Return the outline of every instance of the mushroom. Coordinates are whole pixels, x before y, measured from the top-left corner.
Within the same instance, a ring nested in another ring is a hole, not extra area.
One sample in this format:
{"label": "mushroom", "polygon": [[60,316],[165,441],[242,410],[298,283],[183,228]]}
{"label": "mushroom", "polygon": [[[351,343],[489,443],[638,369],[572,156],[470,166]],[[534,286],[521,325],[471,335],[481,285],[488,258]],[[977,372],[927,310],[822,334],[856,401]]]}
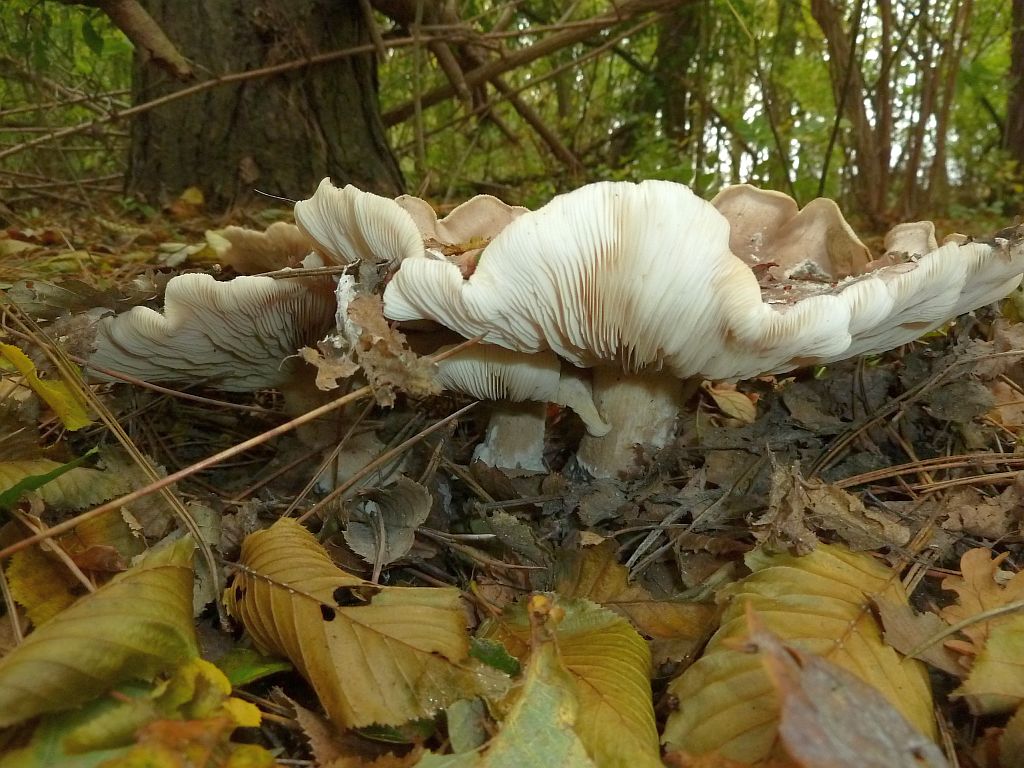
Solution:
{"label": "mushroom", "polygon": [[[332,280],[321,278],[275,279],[263,276],[244,276],[220,283],[208,274],[192,273],[173,277],[166,285],[164,314],[140,306],[115,316],[107,316],[98,320],[90,364],[148,381],[215,384],[229,391],[248,391],[287,384],[294,373],[296,351],[322,337],[334,325],[335,301]],[[110,378],[95,370],[97,378]]]}
{"label": "mushroom", "polygon": [[275,222],[262,232],[236,226],[229,226],[219,232],[231,245],[220,257],[221,261],[244,275],[268,272],[299,265],[312,250],[312,241],[293,224],[282,222]]}
{"label": "mushroom", "polygon": [[465,280],[456,264],[423,258],[405,258],[384,293],[385,316],[398,321],[433,319],[467,338],[482,335],[485,342],[528,353],[550,350],[576,366],[596,367],[593,387],[596,404],[613,429],[604,438],[584,437],[579,462],[594,475],[612,476],[630,467],[633,443],[649,440],[656,446],[668,440],[679,405],[680,378],[741,379],[891,348],[929,331],[957,314],[1001,297],[1018,284],[1024,268],[1024,250],[1017,235],[990,243],[947,244],[916,260],[832,283],[797,281],[776,288],[765,297],[751,266],[730,251],[730,222],[716,208],[681,185],[663,181],[601,182],[557,197],[541,209],[518,217],[491,242],[472,276]]}
{"label": "mushroom", "polygon": [[429,203],[413,196],[403,195],[393,200],[360,190],[351,185],[338,189],[325,177],[311,198],[296,203],[294,210],[297,226],[314,241],[316,249],[328,263],[341,264],[360,263],[360,284],[368,291],[376,285],[375,267],[379,263],[395,268],[406,258],[428,256],[441,259],[453,257],[466,269],[487,242],[525,209],[507,205],[493,196],[481,195],[461,204],[440,221]]}
{"label": "mushroom", "polygon": [[759,189],[750,185],[743,184],[725,187],[710,202],[726,219],[730,226],[729,246],[734,254],[752,266],[765,262],[769,262],[769,273],[778,280],[793,277],[830,281],[862,273],[870,260],[869,251],[848,224],[834,201],[826,198],[813,199],[801,211],[793,199],[781,192]]}
{"label": "mushroom", "polygon": [[481,400],[493,401],[485,439],[475,450],[473,458],[498,468],[544,471],[543,454],[547,403],[554,403],[571,408],[582,419],[590,435],[605,435],[611,427],[601,419],[593,402],[589,382],[582,378],[580,370],[572,367],[565,371],[555,355],[549,352],[527,354],[489,345],[475,345],[438,363],[436,381],[444,389],[470,395]]}

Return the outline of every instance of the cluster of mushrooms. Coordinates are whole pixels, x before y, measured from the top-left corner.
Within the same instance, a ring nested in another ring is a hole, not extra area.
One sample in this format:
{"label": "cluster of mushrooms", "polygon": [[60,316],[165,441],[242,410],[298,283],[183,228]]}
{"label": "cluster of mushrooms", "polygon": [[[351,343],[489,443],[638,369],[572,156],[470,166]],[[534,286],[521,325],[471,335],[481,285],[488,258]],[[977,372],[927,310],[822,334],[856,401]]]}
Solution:
{"label": "cluster of mushrooms", "polygon": [[[687,379],[735,381],[892,349],[1013,291],[1024,272],[1024,227],[1005,231],[984,242],[951,235],[940,247],[930,221],[898,225],[885,237],[885,253],[875,260],[830,199],[815,199],[801,210],[789,196],[744,185],[726,188],[708,203],[682,184],[663,181],[595,183],[556,197],[536,212],[508,205],[490,196],[476,196],[440,220],[427,202],[407,195],[392,200],[324,180],[313,196],[295,205],[296,225],[274,224],[263,234],[231,227],[222,234],[233,244],[224,259],[241,272],[275,271],[275,276],[245,275],[221,283],[205,274],[182,274],[167,283],[164,314],[142,307],[98,321],[93,365],[151,381],[211,383],[230,391],[289,386],[313,376],[295,352],[316,343],[344,358],[361,330],[347,313],[354,296],[383,293],[383,314],[425,352],[481,336],[481,341],[437,365],[436,384],[492,403],[491,423],[474,457],[499,468],[543,470],[544,423],[550,402],[566,406],[580,416],[587,431],[576,453],[578,465],[596,477],[614,477],[631,469],[638,445],[660,448],[672,439]],[[350,266],[340,278],[283,273],[280,268],[322,265]]]}

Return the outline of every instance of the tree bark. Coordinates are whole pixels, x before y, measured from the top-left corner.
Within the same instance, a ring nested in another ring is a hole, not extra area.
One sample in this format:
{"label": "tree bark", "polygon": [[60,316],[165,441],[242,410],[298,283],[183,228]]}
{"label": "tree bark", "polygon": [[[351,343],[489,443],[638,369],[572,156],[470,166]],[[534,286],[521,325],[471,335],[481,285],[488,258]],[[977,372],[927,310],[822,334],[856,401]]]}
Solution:
{"label": "tree bark", "polygon": [[[286,74],[225,85],[148,111],[133,121],[127,192],[158,203],[193,185],[203,190],[210,208],[221,209],[253,201],[257,190],[294,199],[310,195],[321,178],[329,175],[338,184],[349,183],[391,196],[402,192],[402,176],[387,144],[379,114],[375,61],[370,53]],[[142,4],[198,72],[215,76],[261,68],[320,53],[366,44],[371,40],[366,20],[358,3],[323,0],[207,0],[201,3],[146,0]],[[140,56],[136,62],[133,95],[136,104],[174,91],[178,86]]]}
{"label": "tree bark", "polygon": [[1018,162],[1018,168],[1024,168],[1024,0],[1013,0],[1012,11],[1011,52],[1010,58],[1007,115],[1004,128],[1003,144],[1012,158]]}

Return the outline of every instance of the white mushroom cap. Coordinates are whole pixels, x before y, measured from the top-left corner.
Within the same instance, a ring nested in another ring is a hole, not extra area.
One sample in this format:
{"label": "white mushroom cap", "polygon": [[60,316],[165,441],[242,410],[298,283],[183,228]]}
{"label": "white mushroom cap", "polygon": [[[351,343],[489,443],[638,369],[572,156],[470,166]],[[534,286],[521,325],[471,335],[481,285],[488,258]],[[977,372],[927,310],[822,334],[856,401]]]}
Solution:
{"label": "white mushroom cap", "polygon": [[818,197],[799,211],[797,205],[789,196],[777,191],[762,190],[746,184],[727,187],[720,191],[711,202],[726,218],[730,226],[730,248],[735,255],[752,265],[766,261],[779,265],[770,272],[777,277],[787,277],[798,272],[808,276],[818,276],[827,281],[862,273],[870,260],[869,251],[856,235],[833,200]]}
{"label": "white mushroom cap", "polygon": [[423,243],[418,229],[411,216],[393,200],[360,190],[351,185],[341,188],[334,186],[328,178],[324,178],[311,198],[297,202],[294,207],[296,222],[300,229],[314,241],[316,249],[328,263],[347,264],[359,261],[378,263],[398,264],[405,258],[423,255]]}
{"label": "white mushroom cap", "polygon": [[554,402],[569,407],[580,416],[590,434],[604,436],[611,428],[598,414],[589,384],[574,367],[564,375],[558,358],[550,352],[527,354],[487,345],[476,345],[437,363],[436,381],[443,388],[491,401],[490,413],[485,438],[474,450],[474,459],[498,468],[544,471],[544,443],[547,403]]}
{"label": "white mushroom cap", "polygon": [[611,429],[596,411],[589,385],[580,375],[579,369],[571,369],[563,373],[562,365],[554,354],[544,352],[531,354],[517,352],[494,346],[477,344],[437,363],[436,379],[441,388],[469,395],[482,400],[497,401],[554,403],[570,408],[580,416],[590,434],[601,437]]}
{"label": "white mushroom cap", "polygon": [[312,241],[293,224],[285,222],[274,222],[263,232],[236,226],[229,226],[218,233],[231,243],[231,247],[221,256],[221,260],[241,274],[252,274],[277,270],[298,265],[313,249]]}
{"label": "white mushroom cap", "polygon": [[929,331],[957,314],[993,300],[1016,286],[1024,269],[1024,248],[1020,243],[945,245],[911,264],[896,265],[831,286],[809,283],[767,301],[751,268],[729,250],[730,229],[725,217],[682,185],[650,180],[639,184],[605,182],[583,187],[515,220],[491,242],[474,274],[465,280],[454,264],[420,258],[405,260],[384,293],[385,315],[394,320],[432,319],[468,338],[481,334],[486,342],[529,353],[549,349],[578,366],[616,363],[630,370],[667,367],[675,376],[733,380],[886,349]]}
{"label": "white mushroom cap", "polygon": [[164,314],[140,306],[118,315],[103,318],[96,324],[95,351],[89,361],[95,365],[149,381],[188,383],[214,383],[225,390],[244,391],[282,385],[293,374],[293,358],[299,348],[317,341],[334,324],[335,300],[332,281],[323,278],[279,279],[257,276],[244,276],[220,283],[207,274],[187,274],[173,277],[166,286]]}

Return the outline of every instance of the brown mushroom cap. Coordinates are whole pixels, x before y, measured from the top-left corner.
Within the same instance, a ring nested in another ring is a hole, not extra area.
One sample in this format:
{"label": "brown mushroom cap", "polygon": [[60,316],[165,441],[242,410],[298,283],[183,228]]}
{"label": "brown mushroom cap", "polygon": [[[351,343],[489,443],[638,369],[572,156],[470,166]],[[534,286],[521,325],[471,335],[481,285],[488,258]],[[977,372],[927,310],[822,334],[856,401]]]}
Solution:
{"label": "brown mushroom cap", "polygon": [[759,189],[750,185],[743,184],[724,188],[710,202],[728,220],[730,227],[730,248],[735,255],[752,265],[768,261],[775,265],[770,272],[779,279],[797,273],[829,281],[863,273],[870,260],[870,253],[848,224],[834,201],[826,198],[816,198],[799,211],[795,200],[780,192]]}
{"label": "brown mushroom cap", "polygon": [[295,225],[285,222],[274,222],[264,232],[236,226],[229,226],[219,232],[231,245],[221,257],[223,263],[234,268],[238,273],[246,275],[272,271],[284,268],[297,266],[313,249],[312,241]]}

